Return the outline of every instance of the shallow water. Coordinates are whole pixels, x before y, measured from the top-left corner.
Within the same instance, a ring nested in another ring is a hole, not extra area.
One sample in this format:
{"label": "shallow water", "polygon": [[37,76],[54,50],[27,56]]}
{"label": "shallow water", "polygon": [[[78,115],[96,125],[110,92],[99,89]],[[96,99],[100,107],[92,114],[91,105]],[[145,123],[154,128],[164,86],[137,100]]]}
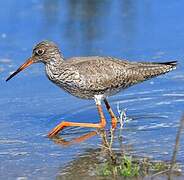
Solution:
{"label": "shallow water", "polygon": [[[184,14],[183,9],[184,2],[180,1],[136,1],[131,0],[117,1],[86,1],[80,0],[54,1],[44,0],[39,2],[34,0],[28,2],[22,0],[18,2],[8,0],[0,3],[0,20],[1,24],[0,35],[0,129],[0,179],[13,179],[17,178],[32,179],[51,179],[59,176],[65,167],[81,156],[90,149],[94,150],[100,148],[101,139],[98,135],[90,138],[83,142],[67,146],[56,143],[46,137],[47,133],[63,119],[85,122],[97,122],[98,119],[95,106],[93,101],[80,100],[67,94],[49,82],[44,74],[44,69],[43,65],[36,64],[18,75],[6,84],[5,78],[31,55],[32,45],[43,39],[49,39],[56,42],[62,49],[65,56],[108,55],[133,60],[158,61],[179,60],[178,69],[166,75],[148,81],[130,88],[108,99],[117,115],[117,103],[119,102],[121,108],[126,108],[128,117],[133,119],[126,123],[122,133],[123,141],[115,141],[112,148],[121,150],[125,148],[129,153],[167,161],[171,159],[176,132],[183,112],[184,98],[183,48],[184,36],[184,26],[182,18]],[[78,128],[68,128],[60,136],[66,140],[78,137],[90,131],[90,129]],[[178,162],[184,165],[184,145],[182,136],[180,149],[177,158]],[[110,126],[110,118],[106,112],[108,123],[107,130]],[[116,136],[120,133],[117,129]]]}

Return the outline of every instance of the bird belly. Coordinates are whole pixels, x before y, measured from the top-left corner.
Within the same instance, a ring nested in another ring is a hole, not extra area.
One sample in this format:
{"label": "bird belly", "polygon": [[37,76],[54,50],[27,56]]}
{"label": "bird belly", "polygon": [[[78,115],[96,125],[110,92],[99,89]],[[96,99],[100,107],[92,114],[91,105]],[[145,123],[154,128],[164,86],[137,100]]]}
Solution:
{"label": "bird belly", "polygon": [[76,71],[71,73],[68,75],[70,73],[66,73],[66,71],[61,75],[54,74],[52,69],[48,67],[47,66],[46,71],[47,77],[55,84],[70,94],[79,98],[86,99],[94,99],[94,96],[97,95],[102,95],[105,97],[113,95],[119,92],[122,88],[120,84],[119,83],[118,87],[112,87],[110,82],[109,87],[108,85],[103,83],[96,78],[94,78],[82,75]]}
{"label": "bird belly", "polygon": [[121,88],[114,88],[112,89],[110,88],[102,90],[98,90],[82,88],[74,86],[67,84],[68,85],[61,83],[63,84],[58,84],[59,87],[63,89],[70,94],[79,98],[86,99],[94,99],[95,95],[103,95],[104,98],[116,94],[121,91]]}

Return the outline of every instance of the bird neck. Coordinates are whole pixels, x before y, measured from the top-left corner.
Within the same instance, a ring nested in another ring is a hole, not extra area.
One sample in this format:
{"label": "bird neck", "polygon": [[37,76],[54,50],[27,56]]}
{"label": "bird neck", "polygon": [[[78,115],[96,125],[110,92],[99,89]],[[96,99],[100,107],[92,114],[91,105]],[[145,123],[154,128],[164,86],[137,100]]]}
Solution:
{"label": "bird neck", "polygon": [[64,58],[61,56],[59,57],[54,57],[50,59],[49,60],[46,64],[46,66],[49,66],[47,67],[54,69],[52,68],[57,68],[58,67],[64,62]]}
{"label": "bird neck", "polygon": [[58,73],[59,75],[59,70],[60,68],[58,67],[62,66],[63,62],[64,64],[64,60],[61,56],[60,58],[53,58],[49,60],[46,64],[45,68],[47,77],[52,81],[56,81],[57,77]]}

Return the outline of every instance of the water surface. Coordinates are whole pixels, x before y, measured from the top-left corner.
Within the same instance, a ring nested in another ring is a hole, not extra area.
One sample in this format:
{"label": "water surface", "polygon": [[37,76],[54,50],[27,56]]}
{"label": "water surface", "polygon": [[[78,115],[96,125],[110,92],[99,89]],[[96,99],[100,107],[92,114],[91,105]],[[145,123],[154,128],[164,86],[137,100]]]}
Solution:
{"label": "water surface", "polygon": [[[127,115],[133,120],[126,123],[123,132],[123,142],[115,141],[112,148],[121,150],[124,145],[129,153],[161,160],[171,160],[172,152],[176,133],[183,110],[184,100],[183,48],[184,37],[183,8],[184,2],[180,1],[135,1],[131,0],[103,1],[70,0],[64,1],[55,0],[31,1],[15,1],[5,0],[0,7],[0,20],[1,24],[0,33],[0,127],[0,179],[13,179],[17,178],[32,179],[53,179],[60,175],[68,164],[77,159],[90,149],[94,150],[100,148],[101,138],[97,135],[81,143],[65,146],[60,145],[46,137],[47,133],[57,124],[64,119],[83,122],[98,122],[94,101],[81,100],[67,94],[51,83],[44,74],[44,65],[36,64],[23,72],[7,83],[5,81],[6,77],[28,58],[31,54],[32,46],[41,40],[48,39],[58,43],[65,57],[97,55],[106,55],[138,61],[162,61],[179,60],[178,69],[168,74],[148,81],[130,88],[109,99],[117,116],[117,105],[119,101],[121,108],[127,108]],[[68,140],[83,135],[91,129],[71,128],[64,131],[61,137]],[[180,149],[177,158],[179,162],[184,164],[184,145],[182,139]],[[105,111],[108,121],[107,130],[110,126],[110,118]],[[118,130],[115,135],[118,136]]]}

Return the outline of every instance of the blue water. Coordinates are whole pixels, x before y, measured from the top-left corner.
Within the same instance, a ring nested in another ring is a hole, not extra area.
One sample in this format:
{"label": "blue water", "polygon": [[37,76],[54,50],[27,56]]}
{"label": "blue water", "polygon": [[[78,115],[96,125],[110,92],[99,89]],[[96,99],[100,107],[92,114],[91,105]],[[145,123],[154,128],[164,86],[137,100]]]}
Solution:
{"label": "blue water", "polygon": [[[44,39],[52,40],[58,44],[65,57],[78,56],[101,55],[113,56],[127,59],[131,61],[160,61],[179,60],[178,69],[168,74],[132,87],[114,96],[109,99],[116,114],[117,114],[117,102],[120,102],[120,106],[127,109],[127,115],[134,120],[126,123],[123,133],[123,144],[128,145],[130,153],[162,160],[170,160],[176,133],[183,112],[184,98],[184,81],[183,64],[184,44],[183,1],[147,1],[123,0],[111,1],[67,0],[17,1],[6,0],[1,2],[0,12],[0,86],[0,179],[14,179],[18,178],[31,179],[51,179],[56,177],[68,163],[77,158],[90,148],[99,148],[101,141],[99,136],[95,136],[81,143],[72,145],[68,147],[56,144],[45,136],[51,129],[62,120],[66,119],[71,121],[92,122],[98,121],[95,105],[93,101],[80,100],[66,93],[54,85],[45,77],[43,64],[35,64],[17,76],[7,83],[5,81],[9,74],[13,71],[31,55],[33,45]],[[84,133],[85,129],[72,128],[65,131],[61,137],[68,138],[79,136]],[[176,159],[184,165],[184,145],[182,136],[180,150]],[[121,148],[118,141],[113,144],[115,149]]]}

